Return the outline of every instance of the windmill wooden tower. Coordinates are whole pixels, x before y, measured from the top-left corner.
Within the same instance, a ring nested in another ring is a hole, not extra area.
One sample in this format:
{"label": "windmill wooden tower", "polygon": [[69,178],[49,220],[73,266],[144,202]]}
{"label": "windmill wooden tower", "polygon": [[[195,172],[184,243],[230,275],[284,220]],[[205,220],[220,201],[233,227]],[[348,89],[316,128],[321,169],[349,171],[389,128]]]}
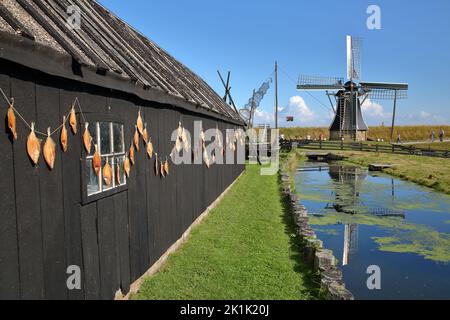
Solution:
{"label": "windmill wooden tower", "polygon": [[[397,100],[407,98],[408,83],[385,83],[365,82],[361,80],[361,56],[362,40],[347,36],[347,82],[342,78],[300,76],[297,88],[299,90],[311,91],[316,90],[321,91],[325,91],[328,96],[335,115],[333,122],[330,128],[330,140],[344,140],[363,141],[367,140],[368,127],[364,119],[362,111],[362,106],[367,99],[378,100],[394,100],[394,108],[392,124],[391,140],[395,123],[395,117]],[[331,97],[335,98],[335,103],[332,102]]]}

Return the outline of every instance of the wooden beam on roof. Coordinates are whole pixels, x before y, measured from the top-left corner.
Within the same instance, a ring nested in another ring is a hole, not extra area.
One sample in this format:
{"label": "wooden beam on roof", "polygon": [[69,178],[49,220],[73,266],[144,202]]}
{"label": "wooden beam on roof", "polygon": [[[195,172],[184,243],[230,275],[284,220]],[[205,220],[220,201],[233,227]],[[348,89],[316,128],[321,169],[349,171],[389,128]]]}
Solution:
{"label": "wooden beam on roof", "polygon": [[19,21],[8,11],[4,5],[0,3],[0,15],[16,32],[16,33],[21,35],[22,36],[34,41],[35,39],[34,35]]}

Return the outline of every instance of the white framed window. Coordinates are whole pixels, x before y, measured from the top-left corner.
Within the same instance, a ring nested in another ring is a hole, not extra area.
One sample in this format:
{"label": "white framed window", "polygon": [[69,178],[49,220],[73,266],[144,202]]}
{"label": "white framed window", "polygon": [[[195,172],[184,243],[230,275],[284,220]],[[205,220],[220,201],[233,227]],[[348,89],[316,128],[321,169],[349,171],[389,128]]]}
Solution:
{"label": "white framed window", "polygon": [[[125,158],[124,128],[123,124],[114,122],[94,122],[89,125],[89,130],[93,139],[91,153],[86,155],[85,168],[85,179],[87,194],[88,197],[101,194],[124,186],[126,185],[126,176],[123,167],[123,163]],[[102,164],[99,176],[96,175],[92,165],[92,160],[95,153],[95,145],[97,145],[101,158],[101,162]],[[107,186],[103,180],[102,172],[105,165],[107,160],[112,169],[112,182],[110,186]]]}

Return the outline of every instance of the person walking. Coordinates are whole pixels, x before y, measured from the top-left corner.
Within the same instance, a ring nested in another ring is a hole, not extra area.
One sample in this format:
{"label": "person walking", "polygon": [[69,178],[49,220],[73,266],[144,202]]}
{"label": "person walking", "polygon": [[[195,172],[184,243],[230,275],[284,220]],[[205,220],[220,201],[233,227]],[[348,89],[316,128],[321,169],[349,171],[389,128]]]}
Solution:
{"label": "person walking", "polygon": [[434,142],[435,140],[435,131],[433,130],[431,134],[431,142]]}
{"label": "person walking", "polygon": [[444,130],[441,128],[439,134],[439,136],[440,142],[444,142],[444,138],[445,134]]}
{"label": "person walking", "polygon": [[401,144],[401,137],[400,132],[397,137],[397,144]]}

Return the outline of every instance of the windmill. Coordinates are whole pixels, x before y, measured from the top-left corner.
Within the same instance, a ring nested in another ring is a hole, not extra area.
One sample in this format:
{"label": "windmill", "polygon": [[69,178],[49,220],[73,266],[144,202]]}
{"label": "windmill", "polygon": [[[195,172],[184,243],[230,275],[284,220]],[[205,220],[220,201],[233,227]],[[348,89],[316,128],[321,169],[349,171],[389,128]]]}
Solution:
{"label": "windmill", "polygon": [[[388,83],[366,82],[362,81],[361,72],[361,56],[362,40],[347,36],[347,80],[345,83],[343,78],[333,78],[304,76],[300,76],[297,90],[313,91],[311,90],[325,91],[329,98],[333,110],[335,114],[333,122],[330,128],[330,140],[344,140],[363,141],[367,140],[368,127],[364,119],[362,112],[362,106],[367,99],[378,100],[394,100],[394,106],[391,135],[391,141],[395,124],[395,119],[397,100],[407,98],[408,84],[404,83]],[[336,102],[333,104],[331,97],[335,98]]]}

